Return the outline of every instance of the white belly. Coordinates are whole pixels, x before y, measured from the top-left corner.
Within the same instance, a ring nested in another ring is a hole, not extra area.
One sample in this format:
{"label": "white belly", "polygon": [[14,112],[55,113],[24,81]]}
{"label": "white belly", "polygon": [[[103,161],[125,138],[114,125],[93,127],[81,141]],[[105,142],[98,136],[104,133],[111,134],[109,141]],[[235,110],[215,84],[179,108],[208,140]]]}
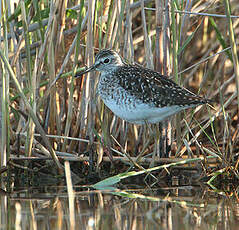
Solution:
{"label": "white belly", "polygon": [[166,119],[180,111],[185,109],[179,106],[175,106],[159,108],[151,107],[150,105],[141,103],[142,104],[135,104],[134,106],[130,106],[123,103],[120,104],[113,100],[103,100],[106,106],[116,115],[122,119],[135,124],[145,124],[145,122],[152,123],[157,123],[162,121]]}

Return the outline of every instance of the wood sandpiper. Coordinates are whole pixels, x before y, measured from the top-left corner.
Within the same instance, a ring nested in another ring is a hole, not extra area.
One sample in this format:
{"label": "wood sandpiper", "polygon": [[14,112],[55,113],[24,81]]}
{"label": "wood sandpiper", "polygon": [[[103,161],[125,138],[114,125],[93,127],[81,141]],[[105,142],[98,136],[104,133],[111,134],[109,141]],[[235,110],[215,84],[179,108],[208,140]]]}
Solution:
{"label": "wood sandpiper", "polygon": [[115,51],[108,49],[102,49],[95,57],[95,63],[75,76],[80,76],[91,71],[95,70],[101,73],[98,84],[98,93],[107,107],[116,115],[122,119],[135,124],[156,123],[160,122],[185,109],[195,107],[204,104],[209,103],[209,100],[201,97],[178,85],[167,77],[153,70],[136,65],[127,64],[125,60]]}

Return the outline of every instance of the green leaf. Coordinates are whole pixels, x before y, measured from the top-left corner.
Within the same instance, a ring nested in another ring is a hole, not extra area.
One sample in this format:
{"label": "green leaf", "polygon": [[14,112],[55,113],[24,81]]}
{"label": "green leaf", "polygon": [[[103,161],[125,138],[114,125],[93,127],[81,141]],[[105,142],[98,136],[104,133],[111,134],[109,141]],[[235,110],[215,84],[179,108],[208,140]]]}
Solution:
{"label": "green leaf", "polygon": [[[21,8],[19,3],[16,9],[15,9],[13,14],[9,17],[8,18],[8,22],[12,22],[10,21],[14,20],[16,21],[17,17],[21,14]],[[27,9],[31,2],[31,0],[27,0],[23,1],[25,2],[25,8]]]}
{"label": "green leaf", "polygon": [[111,177],[110,177],[99,182],[91,186],[96,189],[101,189],[106,188],[113,185],[117,183],[121,180],[118,176],[119,175]]}
{"label": "green leaf", "polygon": [[190,42],[194,36],[195,32],[195,31],[190,35],[188,36],[186,40],[181,47],[180,46],[177,53],[178,53],[179,56],[180,54],[186,47]]}
{"label": "green leaf", "polygon": [[66,12],[67,19],[68,18],[73,19],[77,19],[77,17],[78,15],[76,10],[71,9],[67,9]]}
{"label": "green leaf", "polygon": [[191,35],[188,36],[186,40],[182,45],[182,46],[178,48],[177,55],[180,55],[183,50],[184,50],[191,41],[193,38],[195,34],[200,27],[203,21],[203,19],[201,22],[196,28]]}
{"label": "green leaf", "polygon": [[[227,45],[223,36],[218,28],[217,24],[216,23],[212,17],[209,17],[210,22],[216,33],[216,36],[218,40],[223,48],[224,49],[228,47],[230,45]],[[230,51],[231,50],[226,50],[226,53],[228,57],[231,61],[233,61],[232,59],[232,55]]]}
{"label": "green leaf", "polygon": [[206,157],[200,157],[191,159],[187,159],[176,162],[171,163],[158,166],[143,170],[138,171],[134,171],[123,173],[117,175],[103,180],[91,186],[92,187],[96,189],[103,189],[110,186],[114,185],[119,182],[123,179],[133,176],[134,176],[162,169],[165,169],[170,167],[179,165],[186,164],[203,160],[208,159],[214,158],[218,158],[218,156],[208,156]]}

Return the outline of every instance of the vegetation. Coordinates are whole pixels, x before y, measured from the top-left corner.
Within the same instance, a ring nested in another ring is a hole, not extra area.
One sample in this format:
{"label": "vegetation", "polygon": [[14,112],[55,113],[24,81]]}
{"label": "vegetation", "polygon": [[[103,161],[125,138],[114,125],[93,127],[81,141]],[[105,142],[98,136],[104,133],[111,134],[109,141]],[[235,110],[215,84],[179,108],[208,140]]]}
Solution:
{"label": "vegetation", "polygon": [[[64,161],[71,161],[72,174],[84,184],[123,172],[134,170],[143,170],[159,164],[170,163],[189,159],[190,169],[197,169],[199,164],[203,171],[200,175],[209,176],[214,180],[216,176],[238,178],[239,122],[238,114],[239,102],[238,29],[239,15],[238,2],[234,0],[214,1],[155,1],[151,0],[139,1],[125,0],[83,1],[24,0],[14,5],[13,1],[7,0],[2,2],[1,21],[1,46],[0,51],[1,61],[1,109],[0,144],[2,174],[6,169],[25,170],[26,174],[59,175],[62,171]],[[157,154],[167,150],[165,141],[155,141],[155,136],[158,136],[158,128],[150,125],[138,126],[129,124],[116,117],[104,105],[96,93],[97,73],[91,73],[76,80],[73,76],[85,67],[93,64],[95,52],[103,48],[111,48],[116,50],[131,63],[136,62],[170,76],[179,84],[214,101],[213,106],[205,106],[179,114],[171,123],[171,128],[163,125],[161,140],[169,136],[170,157],[162,158]],[[191,158],[201,159],[197,165],[192,163]]]}

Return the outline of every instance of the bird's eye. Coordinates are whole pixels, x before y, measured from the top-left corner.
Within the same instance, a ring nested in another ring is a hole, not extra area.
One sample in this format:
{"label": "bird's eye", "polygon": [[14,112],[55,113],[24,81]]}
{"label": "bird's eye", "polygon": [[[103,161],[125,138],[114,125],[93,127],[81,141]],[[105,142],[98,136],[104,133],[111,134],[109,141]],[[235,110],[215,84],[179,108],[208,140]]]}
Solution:
{"label": "bird's eye", "polygon": [[105,64],[109,63],[110,59],[109,61],[109,58],[106,58],[104,61]]}

